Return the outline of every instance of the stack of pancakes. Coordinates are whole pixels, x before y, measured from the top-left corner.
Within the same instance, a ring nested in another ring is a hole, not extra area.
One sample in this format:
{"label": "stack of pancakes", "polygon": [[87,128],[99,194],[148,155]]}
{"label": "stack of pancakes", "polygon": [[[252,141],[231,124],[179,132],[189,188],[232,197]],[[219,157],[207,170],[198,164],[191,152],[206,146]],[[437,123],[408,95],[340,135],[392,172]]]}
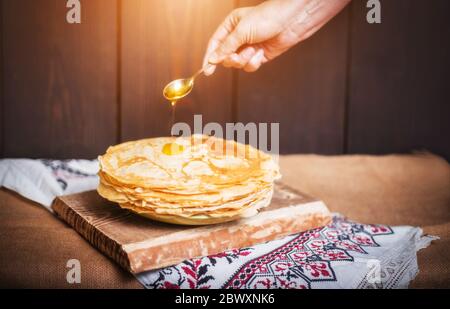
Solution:
{"label": "stack of pancakes", "polygon": [[274,181],[280,177],[278,166],[271,156],[248,145],[203,135],[195,135],[188,137],[167,137],[147,139],[120,144],[109,148],[105,154],[99,157],[100,165],[100,183],[98,189],[99,194],[108,200],[118,203],[121,207],[155,220],[170,223],[192,225],[214,224],[254,215],[259,209],[268,205],[272,197]]}

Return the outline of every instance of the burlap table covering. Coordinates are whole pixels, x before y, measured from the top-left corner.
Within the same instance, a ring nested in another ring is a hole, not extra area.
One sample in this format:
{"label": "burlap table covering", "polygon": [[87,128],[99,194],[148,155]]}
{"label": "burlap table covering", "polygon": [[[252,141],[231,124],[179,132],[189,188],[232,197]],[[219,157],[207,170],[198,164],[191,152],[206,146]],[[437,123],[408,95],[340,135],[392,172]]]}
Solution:
{"label": "burlap table covering", "polygon": [[[291,186],[324,200],[332,211],[342,213],[356,222],[395,225],[413,225],[422,227],[426,233],[441,236],[440,240],[433,242],[429,248],[417,252],[420,271],[416,279],[412,282],[411,287],[417,288],[450,287],[450,167],[447,161],[430,154],[367,156],[335,156],[299,155],[282,156],[280,162],[283,175],[283,181]],[[1,189],[0,197],[0,287],[53,288],[142,288],[136,280],[91,246],[72,229],[40,206],[28,201],[9,191]],[[68,260],[75,258],[81,262],[81,284],[69,285],[66,280],[67,269],[66,264]]]}

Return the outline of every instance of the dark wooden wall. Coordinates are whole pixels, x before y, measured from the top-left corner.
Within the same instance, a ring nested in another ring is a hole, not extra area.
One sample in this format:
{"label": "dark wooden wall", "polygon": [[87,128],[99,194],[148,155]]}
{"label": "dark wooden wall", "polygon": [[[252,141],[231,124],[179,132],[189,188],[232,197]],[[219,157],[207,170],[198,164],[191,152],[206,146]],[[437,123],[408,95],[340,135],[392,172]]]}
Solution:
{"label": "dark wooden wall", "polygon": [[97,0],[83,1],[83,22],[79,25],[71,25],[66,22],[66,1],[52,0],[3,0],[2,5],[2,72],[3,91],[2,95],[3,113],[2,123],[3,137],[3,155],[7,157],[93,157],[104,150],[106,146],[116,142],[117,124],[117,19],[117,7],[114,0]]}
{"label": "dark wooden wall", "polygon": [[427,149],[450,158],[450,94],[448,90],[450,85],[450,22],[448,15],[450,8],[450,1],[442,0],[421,1],[417,0],[382,1],[383,14],[382,23],[376,26],[367,24],[361,16],[364,9],[364,1],[353,2],[351,25],[351,60],[349,70],[350,83],[349,88],[348,127],[348,152],[385,153]]}
{"label": "dark wooden wall", "polygon": [[[171,79],[189,75],[200,67],[207,40],[221,20],[235,7],[256,4],[259,0],[82,0],[82,24],[67,25],[65,0],[0,0],[0,157],[92,158],[104,151],[109,145],[132,139],[169,134],[170,106],[161,96],[163,85]],[[202,114],[204,122],[280,122],[280,149],[284,153],[320,153],[324,154],[408,152],[425,149],[450,158],[450,106],[448,90],[450,58],[449,25],[446,16],[450,9],[450,0],[430,0],[425,6],[422,0],[382,1],[382,24],[371,25],[366,22],[366,0],[354,0],[352,4],[314,36],[252,74],[222,68],[212,77],[199,79],[193,93],[177,107],[176,120],[192,123],[194,114]]]}

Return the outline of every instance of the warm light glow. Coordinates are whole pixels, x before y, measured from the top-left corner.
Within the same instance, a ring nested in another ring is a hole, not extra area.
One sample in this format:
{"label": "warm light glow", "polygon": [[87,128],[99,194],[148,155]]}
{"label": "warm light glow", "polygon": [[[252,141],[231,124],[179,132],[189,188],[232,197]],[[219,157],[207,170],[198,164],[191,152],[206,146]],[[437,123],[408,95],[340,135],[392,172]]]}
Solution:
{"label": "warm light glow", "polygon": [[178,80],[174,82],[173,87],[173,91],[178,92],[183,88],[183,83],[179,80]]}

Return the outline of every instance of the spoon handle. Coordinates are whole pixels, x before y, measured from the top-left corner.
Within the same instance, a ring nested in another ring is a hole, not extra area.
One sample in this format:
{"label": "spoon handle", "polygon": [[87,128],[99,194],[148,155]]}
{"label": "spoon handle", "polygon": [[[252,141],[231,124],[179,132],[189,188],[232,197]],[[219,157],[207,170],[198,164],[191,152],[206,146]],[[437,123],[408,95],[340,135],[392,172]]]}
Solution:
{"label": "spoon handle", "polygon": [[212,67],[212,64],[208,64],[206,67],[199,70],[192,76],[192,79],[194,79],[204,72],[204,70],[210,67],[211,65]]}

